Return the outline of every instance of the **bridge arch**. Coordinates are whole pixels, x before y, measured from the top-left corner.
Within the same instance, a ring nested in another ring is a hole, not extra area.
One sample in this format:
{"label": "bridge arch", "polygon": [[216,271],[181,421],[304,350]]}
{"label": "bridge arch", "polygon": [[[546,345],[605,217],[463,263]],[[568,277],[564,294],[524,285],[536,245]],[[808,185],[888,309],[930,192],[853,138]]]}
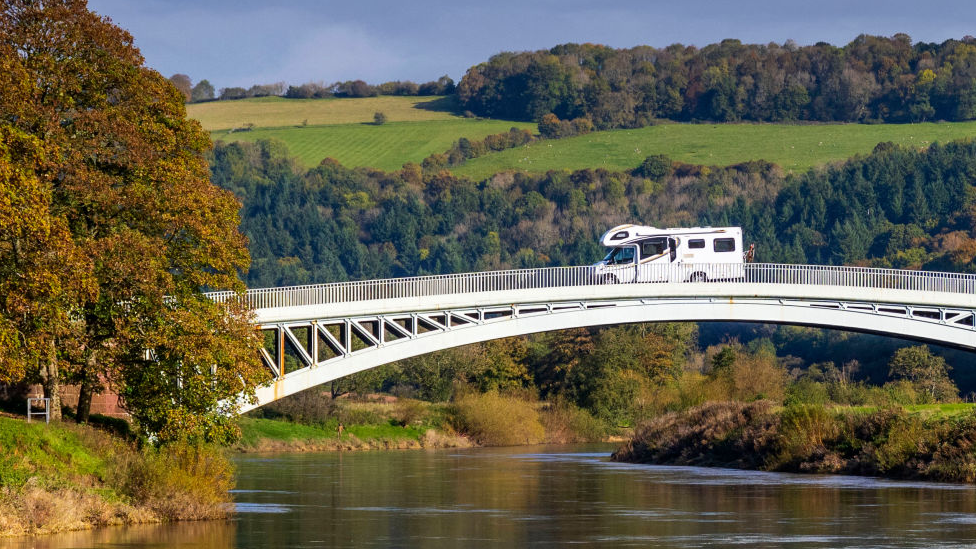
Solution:
{"label": "bridge arch", "polygon": [[258,402],[244,406],[243,412],[292,394],[365,370],[399,360],[440,350],[501,338],[580,327],[647,322],[684,321],[719,321],[772,323],[813,326],[882,334],[976,351],[976,317],[973,310],[903,304],[745,297],[722,297],[646,298],[634,299],[559,301],[486,306],[474,308],[453,308],[284,322],[260,326],[266,330],[276,330],[280,353],[287,347],[297,352],[300,363],[295,371],[286,371],[282,354],[275,357],[265,351],[265,359],[276,373],[276,380],[257,390]]}
{"label": "bridge arch", "polygon": [[[732,321],[806,325],[884,334],[976,351],[976,275],[830,266],[761,264],[735,265],[724,278],[703,280],[688,275],[701,272],[717,274],[730,265],[665,264],[648,278],[657,282],[609,284],[595,276],[593,267],[567,267],[471,273],[249,290],[243,298],[255,311],[255,323],[274,343],[261,353],[275,380],[257,389],[257,402],[242,405],[242,412],[329,381],[390,362],[443,349],[505,337],[577,327],[660,321]],[[240,299],[236,293],[210,293],[214,301]]]}

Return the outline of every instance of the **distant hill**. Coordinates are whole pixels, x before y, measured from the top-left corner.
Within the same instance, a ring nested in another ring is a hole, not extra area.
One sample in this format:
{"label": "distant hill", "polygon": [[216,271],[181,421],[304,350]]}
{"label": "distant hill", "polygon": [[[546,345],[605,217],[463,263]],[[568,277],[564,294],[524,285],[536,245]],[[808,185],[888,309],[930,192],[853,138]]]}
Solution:
{"label": "distant hill", "polygon": [[[683,163],[722,166],[756,160],[773,162],[788,172],[802,173],[814,167],[868,153],[880,142],[890,141],[907,147],[922,148],[932,143],[976,136],[976,121],[948,123],[893,124],[690,124],[668,123],[644,128],[612,130],[557,140],[543,140],[529,145],[487,155],[451,169],[454,173],[481,180],[501,171],[512,170],[529,173],[544,173],[549,170],[600,168],[615,171],[634,169],[648,155],[663,154]],[[460,137],[475,140],[516,127],[537,131],[536,124],[503,120],[464,118],[451,112],[452,97],[407,97],[385,96],[370,98],[294,100],[274,97],[187,105],[189,114],[209,129],[214,140],[252,142],[264,139],[278,139],[307,167],[317,166],[326,157],[335,158],[348,167],[368,166],[387,171],[398,170],[406,161],[419,163],[429,155],[446,151]],[[382,111],[389,121],[382,125],[373,125],[373,114]],[[250,131],[230,131],[253,123]]]}
{"label": "distant hill", "polygon": [[[199,120],[215,141],[252,142],[264,139],[279,139],[306,167],[314,167],[327,157],[335,158],[348,167],[368,166],[388,171],[398,170],[406,162],[419,162],[431,154],[444,152],[460,137],[477,140],[491,134],[506,132],[513,126],[537,131],[533,123],[467,118],[453,114],[453,97],[411,97],[381,96],[371,98],[307,99],[261,98],[187,105],[188,116]],[[373,122],[376,111],[386,115],[387,122],[379,126]]]}

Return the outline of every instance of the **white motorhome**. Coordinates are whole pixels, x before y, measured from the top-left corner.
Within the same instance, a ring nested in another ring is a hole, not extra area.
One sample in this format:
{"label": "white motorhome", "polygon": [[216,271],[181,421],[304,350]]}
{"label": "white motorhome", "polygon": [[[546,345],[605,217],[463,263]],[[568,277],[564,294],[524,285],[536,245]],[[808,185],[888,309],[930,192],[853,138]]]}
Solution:
{"label": "white motorhome", "polygon": [[626,224],[612,228],[602,236],[601,243],[611,249],[606,257],[594,266],[597,279],[607,283],[626,282],[662,282],[728,280],[739,280],[743,278],[745,256],[742,244],[742,232],[740,227],[718,227],[662,228]]}

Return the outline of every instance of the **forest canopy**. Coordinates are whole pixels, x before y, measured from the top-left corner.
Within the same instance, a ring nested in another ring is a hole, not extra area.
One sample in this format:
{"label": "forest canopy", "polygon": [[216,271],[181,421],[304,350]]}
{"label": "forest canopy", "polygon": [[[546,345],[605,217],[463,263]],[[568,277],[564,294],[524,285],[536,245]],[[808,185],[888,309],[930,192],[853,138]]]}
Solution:
{"label": "forest canopy", "polygon": [[976,117],[976,39],[949,40],[941,44],[914,42],[905,33],[889,37],[862,35],[843,47],[822,43],[801,47],[790,41],[783,44],[753,45],[730,39],[701,48],[675,44],[662,49],[644,46],[621,50],[594,44],[567,44],[532,52],[502,52],[468,70],[456,89],[461,107],[483,117],[539,121],[549,112],[564,120],[586,117],[599,129],[646,126],[658,118],[683,121],[801,121],[915,122],[931,120],[970,120]]}

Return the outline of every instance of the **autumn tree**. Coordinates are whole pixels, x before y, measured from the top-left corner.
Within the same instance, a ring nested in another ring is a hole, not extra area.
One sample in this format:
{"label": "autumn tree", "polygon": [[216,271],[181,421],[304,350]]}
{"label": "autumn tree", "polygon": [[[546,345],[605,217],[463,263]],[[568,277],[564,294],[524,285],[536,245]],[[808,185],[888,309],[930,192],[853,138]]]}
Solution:
{"label": "autumn tree", "polygon": [[169,79],[170,83],[178,89],[184,96],[184,102],[190,102],[192,98],[192,90],[193,92],[192,81],[188,75],[178,73],[173,75]]}
{"label": "autumn tree", "polygon": [[91,294],[91,264],[72,243],[65,218],[51,214],[51,189],[34,173],[44,159],[39,140],[8,126],[0,126],[0,382],[18,381],[32,371],[40,380],[56,405],[59,401],[59,373],[57,369],[58,342],[72,335],[72,322],[68,312]]}
{"label": "autumn tree", "polygon": [[[0,12],[0,46],[5,70],[0,71],[0,125],[35,138],[41,153],[33,174],[50,192],[49,217],[64,222],[66,241],[89,261],[94,291],[75,294],[62,291],[57,310],[72,320],[66,329],[43,335],[56,351],[53,356],[26,355],[28,376],[69,377],[81,385],[82,402],[106,380],[112,383],[143,430],[163,436],[221,438],[219,403],[233,402],[232,396],[250,391],[265,375],[255,359],[256,337],[249,324],[249,312],[233,299],[218,304],[202,295],[204,289],[244,290],[237,274],[249,265],[245,239],[237,229],[239,204],[230,193],[211,185],[204,155],[211,143],[198,123],[185,119],[184,95],[158,73],[146,67],[129,34],[87,9],[85,0],[11,0]],[[88,410],[79,409],[79,419],[84,420]]]}

